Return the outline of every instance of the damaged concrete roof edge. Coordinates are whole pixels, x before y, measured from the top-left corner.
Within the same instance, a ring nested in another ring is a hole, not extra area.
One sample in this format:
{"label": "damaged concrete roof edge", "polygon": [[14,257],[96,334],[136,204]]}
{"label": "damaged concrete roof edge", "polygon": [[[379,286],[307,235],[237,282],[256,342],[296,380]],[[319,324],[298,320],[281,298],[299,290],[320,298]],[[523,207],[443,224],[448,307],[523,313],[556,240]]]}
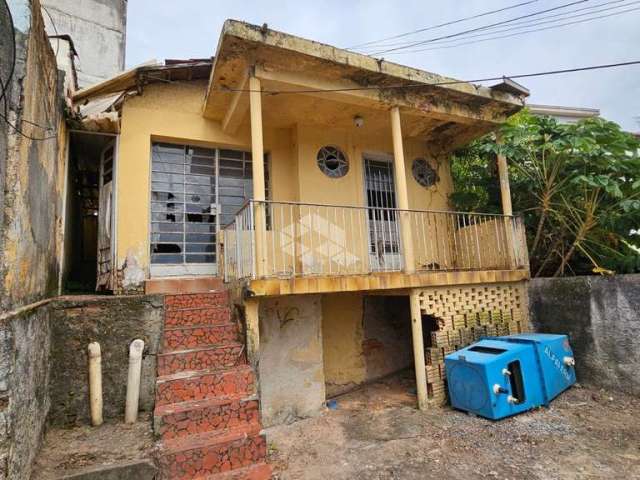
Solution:
{"label": "damaged concrete roof edge", "polygon": [[196,60],[188,60],[181,63],[173,59],[168,63],[143,64],[124,71],[117,75],[98,83],[85,88],[74,93],[71,99],[76,103],[90,98],[109,94],[135,87],[137,79],[141,74],[148,73],[159,73],[178,70],[182,70],[195,69],[203,67],[210,68],[213,62],[212,60],[207,60],[200,59]]}
{"label": "damaged concrete roof edge", "polygon": [[[353,68],[357,68],[374,73],[396,78],[401,82],[423,83],[427,85],[435,83],[458,82],[445,85],[440,85],[436,87],[457,91],[464,94],[483,97],[487,99],[512,104],[522,108],[523,102],[520,96],[506,91],[497,91],[492,88],[460,80],[366,55],[272,29],[242,21],[228,18],[224,23],[216,51],[216,59],[220,59],[225,37],[235,37],[242,40],[282,49]],[[215,62],[210,75],[213,82],[217,62]],[[210,82],[209,89],[214,86]]]}

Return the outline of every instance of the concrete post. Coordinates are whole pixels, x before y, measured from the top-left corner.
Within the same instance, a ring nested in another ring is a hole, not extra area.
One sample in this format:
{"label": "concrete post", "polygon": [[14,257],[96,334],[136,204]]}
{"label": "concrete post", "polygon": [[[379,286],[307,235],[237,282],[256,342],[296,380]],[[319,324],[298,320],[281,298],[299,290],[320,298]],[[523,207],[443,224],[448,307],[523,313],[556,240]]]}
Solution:
{"label": "concrete post", "polygon": [[88,345],[89,365],[89,388],[91,421],[93,426],[100,426],[103,422],[103,408],[102,385],[101,358],[101,351],[99,343],[93,342]]}
{"label": "concrete post", "polygon": [[[513,215],[507,161],[506,156],[502,153],[498,153],[497,158],[497,163],[501,196],[501,201],[503,210],[503,214],[511,217]],[[509,265],[512,269],[516,267],[516,261],[514,239],[513,230],[514,226],[514,222],[513,218],[504,218],[506,240],[508,248],[507,256]],[[497,139],[498,146],[502,144],[501,136],[498,132]]]}
{"label": "concrete post", "polygon": [[249,363],[257,373],[257,369],[259,361],[260,340],[259,323],[259,299],[255,298],[249,298],[244,301],[246,330],[246,338],[247,358]]}
{"label": "concrete post", "polygon": [[261,96],[261,84],[259,79],[252,75],[249,77],[249,92],[251,127],[252,163],[253,199],[257,201],[254,212],[255,244],[255,273],[258,278],[263,277],[265,270],[265,259],[266,245],[265,240],[266,232],[265,207],[264,200],[266,200],[265,195],[264,155],[263,136]]}
{"label": "concrete post", "polygon": [[[512,207],[507,161],[506,156],[502,153],[497,154],[497,163],[499,178],[501,197],[503,212],[504,215],[512,215]],[[497,140],[498,145],[502,144],[500,135],[498,135]]]}
{"label": "concrete post", "polygon": [[407,186],[405,168],[405,164],[399,107],[393,107],[390,111],[394,153],[394,166],[397,206],[401,211],[399,217],[404,260],[404,269],[405,273],[415,273],[415,268],[414,254],[410,218],[410,213],[406,211],[409,207]]}
{"label": "concrete post", "polygon": [[129,364],[125,410],[125,423],[133,424],[137,421],[140,387],[141,378],[142,356],[144,348],[144,341],[140,339],[136,339],[131,343],[129,351]]}
{"label": "concrete post", "polygon": [[416,386],[418,401],[418,408],[421,410],[427,410],[427,393],[426,368],[422,324],[422,317],[419,300],[418,290],[412,290],[410,294],[410,308],[411,314],[412,336],[416,382]]}

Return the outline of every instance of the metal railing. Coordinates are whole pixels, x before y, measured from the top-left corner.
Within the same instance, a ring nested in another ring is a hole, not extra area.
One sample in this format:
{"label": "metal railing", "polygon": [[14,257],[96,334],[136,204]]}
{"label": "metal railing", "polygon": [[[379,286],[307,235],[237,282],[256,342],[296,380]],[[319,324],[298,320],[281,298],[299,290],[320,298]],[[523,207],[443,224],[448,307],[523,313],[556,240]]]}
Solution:
{"label": "metal railing", "polygon": [[249,278],[286,278],[310,276],[331,276],[365,274],[375,272],[401,271],[405,269],[400,222],[408,222],[410,226],[410,242],[414,260],[413,271],[495,270],[528,269],[528,257],[523,223],[519,217],[499,215],[436,211],[404,210],[388,208],[340,206],[292,202],[256,201],[251,200],[241,209],[232,223],[223,229],[223,260],[226,281]]}

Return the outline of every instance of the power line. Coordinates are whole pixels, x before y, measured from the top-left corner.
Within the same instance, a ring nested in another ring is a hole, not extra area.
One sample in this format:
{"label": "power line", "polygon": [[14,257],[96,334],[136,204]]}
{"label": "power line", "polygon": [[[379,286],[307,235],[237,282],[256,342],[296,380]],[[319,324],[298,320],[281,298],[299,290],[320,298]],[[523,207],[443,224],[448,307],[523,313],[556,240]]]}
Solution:
{"label": "power line", "polygon": [[[0,87],[2,91],[0,94],[0,101],[3,101],[3,107],[4,113],[0,113],[0,118],[18,134],[28,139],[36,141],[42,141],[58,137],[56,134],[50,136],[40,137],[35,137],[25,133],[18,127],[8,119],[8,101],[6,93],[10,85],[15,71],[16,55],[15,28],[11,11],[7,2],[7,0],[4,0],[5,7],[10,26],[12,43],[12,56],[11,65],[6,83],[0,78]],[[21,122],[27,123],[44,130],[55,130],[50,127],[44,127],[34,122],[24,119],[20,119]]]}
{"label": "power line", "polygon": [[421,88],[435,86],[442,86],[459,84],[476,83],[509,79],[516,79],[537,77],[562,74],[622,67],[640,64],[640,60],[624,62],[566,69],[562,69],[514,75],[489,77],[470,80],[449,80],[440,82],[428,83],[419,83],[397,84],[382,86],[369,86],[349,87],[329,89],[309,89],[287,90],[267,90],[237,89],[225,87],[219,87],[217,90],[225,92],[256,92],[270,95],[291,94],[326,93],[339,92],[399,89]]}
{"label": "power line", "polygon": [[[523,35],[567,26],[580,24],[599,19],[615,16],[640,10],[640,7],[637,7],[621,11],[589,18],[535,29],[527,30],[506,35],[503,35],[466,42],[462,42],[451,45],[446,45],[440,44],[436,46],[427,48],[405,51],[391,52],[394,54],[400,54],[417,53],[436,50],[453,48],[461,46],[479,43],[499,39],[510,38]],[[634,2],[630,5],[640,2]]]}
{"label": "power line", "polygon": [[[542,22],[540,21],[554,18],[558,19],[554,21],[561,21],[582,16],[598,13],[612,9],[621,8],[638,2],[634,2],[630,4],[613,6],[600,10],[593,11],[578,15],[573,14],[587,10],[593,10],[604,6],[626,2],[628,0],[614,0],[596,5],[584,7],[568,11],[526,20],[514,22],[510,23],[511,27],[504,29],[499,29],[495,27],[486,28],[486,33],[480,33],[477,35],[463,35],[464,39],[480,37],[533,26],[552,22]],[[378,48],[384,47],[405,46],[407,42],[396,42],[382,45]],[[434,44],[449,43],[455,40],[441,40],[430,42]],[[559,17],[567,17],[565,18],[558,18]]]}
{"label": "power line", "polygon": [[372,55],[378,55],[390,52],[421,45],[444,39],[453,38],[470,33],[509,23],[526,18],[532,17],[578,4],[585,3],[591,0],[576,0],[576,1],[540,11],[499,22],[451,34],[411,43],[405,46],[392,48],[373,53]]}
{"label": "power line", "polygon": [[346,48],[348,50],[359,49],[362,47],[404,37],[423,32],[437,29],[443,27],[486,16],[505,11],[516,8],[533,3],[535,3],[539,0],[531,0],[495,10],[489,11],[455,20],[427,27],[396,35],[380,39],[359,44]]}

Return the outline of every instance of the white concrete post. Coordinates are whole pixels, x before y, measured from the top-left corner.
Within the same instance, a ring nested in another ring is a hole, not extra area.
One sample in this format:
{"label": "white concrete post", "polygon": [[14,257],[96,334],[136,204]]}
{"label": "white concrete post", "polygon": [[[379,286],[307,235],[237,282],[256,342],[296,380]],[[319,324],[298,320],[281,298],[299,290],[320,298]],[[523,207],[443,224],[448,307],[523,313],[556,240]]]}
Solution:
{"label": "white concrete post", "polygon": [[100,426],[103,422],[103,408],[102,385],[101,356],[101,351],[99,343],[93,342],[88,345],[89,365],[89,388],[91,421],[93,426]]}
{"label": "white concrete post", "polygon": [[131,343],[129,353],[129,366],[126,396],[125,415],[125,423],[134,423],[137,421],[141,375],[142,361],[142,356],[144,348],[144,341],[140,339],[136,339]]}
{"label": "white concrete post", "polygon": [[422,315],[419,302],[418,291],[414,290],[410,294],[410,309],[411,315],[412,337],[417,394],[418,400],[418,408],[421,410],[427,410],[427,397],[426,367],[423,336],[422,323]]}

